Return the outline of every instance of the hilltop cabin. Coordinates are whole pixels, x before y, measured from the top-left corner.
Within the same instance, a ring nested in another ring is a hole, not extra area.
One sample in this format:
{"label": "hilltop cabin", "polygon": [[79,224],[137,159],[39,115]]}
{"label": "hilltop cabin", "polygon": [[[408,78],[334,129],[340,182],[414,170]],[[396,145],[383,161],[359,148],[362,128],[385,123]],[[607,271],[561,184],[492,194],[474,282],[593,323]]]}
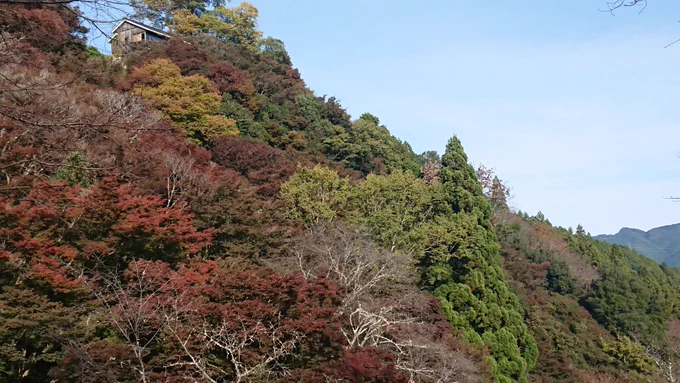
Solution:
{"label": "hilltop cabin", "polygon": [[147,25],[140,22],[125,18],[113,29],[113,33],[108,42],[111,44],[111,52],[114,57],[119,57],[129,52],[133,43],[145,41],[160,41],[168,39],[171,37],[168,33],[156,28]]}

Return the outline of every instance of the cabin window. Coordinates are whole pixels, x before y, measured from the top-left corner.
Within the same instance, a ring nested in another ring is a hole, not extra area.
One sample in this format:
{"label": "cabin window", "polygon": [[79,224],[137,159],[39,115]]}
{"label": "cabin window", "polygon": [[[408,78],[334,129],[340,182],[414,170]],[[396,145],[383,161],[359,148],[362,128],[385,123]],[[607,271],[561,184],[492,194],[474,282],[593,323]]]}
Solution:
{"label": "cabin window", "polygon": [[132,38],[132,42],[136,42],[143,41],[144,39],[144,34],[142,33],[136,33],[138,34],[133,34]]}

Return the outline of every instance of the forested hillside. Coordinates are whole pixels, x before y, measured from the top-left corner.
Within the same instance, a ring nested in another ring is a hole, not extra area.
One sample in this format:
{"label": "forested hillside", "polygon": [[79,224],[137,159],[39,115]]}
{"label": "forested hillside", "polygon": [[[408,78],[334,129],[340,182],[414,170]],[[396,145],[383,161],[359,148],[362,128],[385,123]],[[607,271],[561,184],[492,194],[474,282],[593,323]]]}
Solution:
{"label": "forested hillside", "polygon": [[671,267],[680,268],[680,224],[657,227],[646,232],[638,229],[626,228],[622,228],[617,234],[611,235],[599,235],[594,238],[602,241],[630,248],[660,264],[664,263]]}
{"label": "forested hillside", "polygon": [[[140,42],[121,60],[101,54],[85,40],[86,26],[97,28],[97,20],[64,2],[0,3],[0,380],[10,382],[570,382],[676,382],[680,371],[680,271],[656,264],[628,249],[596,241],[579,226],[575,231],[554,227],[540,213],[533,217],[507,208],[508,187],[488,167],[472,168],[461,142],[453,133],[441,157],[432,151],[417,155],[368,112],[353,120],[334,97],[320,97],[306,86],[281,40],[263,36],[257,25],[258,11],[251,4],[146,1],[133,3],[138,14],[173,33],[172,40]],[[99,10],[121,4],[101,2]]]}

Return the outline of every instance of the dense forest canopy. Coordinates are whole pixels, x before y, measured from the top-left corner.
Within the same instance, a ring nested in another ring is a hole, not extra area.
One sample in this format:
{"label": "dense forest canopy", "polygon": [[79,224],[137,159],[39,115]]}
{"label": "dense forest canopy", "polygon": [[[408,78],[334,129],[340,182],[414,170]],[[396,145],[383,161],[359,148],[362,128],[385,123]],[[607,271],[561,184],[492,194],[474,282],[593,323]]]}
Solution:
{"label": "dense forest canopy", "polygon": [[131,6],[139,16],[173,33],[171,40],[139,42],[122,59],[105,56],[87,44],[85,26],[98,27],[91,13],[81,14],[74,2],[0,2],[0,380],[11,382],[266,382],[676,382],[680,371],[680,270],[658,265],[626,248],[599,242],[579,226],[576,230],[554,227],[540,212],[533,216],[508,208],[509,187],[491,168],[471,166],[461,141],[453,135],[441,156],[432,151],[417,155],[408,144],[393,136],[378,117],[366,112],[353,120],[335,97],[317,96],[304,82],[281,40],[264,36],[257,26],[258,11],[253,5],[206,1],[83,2],[83,6],[114,12],[117,6]]}

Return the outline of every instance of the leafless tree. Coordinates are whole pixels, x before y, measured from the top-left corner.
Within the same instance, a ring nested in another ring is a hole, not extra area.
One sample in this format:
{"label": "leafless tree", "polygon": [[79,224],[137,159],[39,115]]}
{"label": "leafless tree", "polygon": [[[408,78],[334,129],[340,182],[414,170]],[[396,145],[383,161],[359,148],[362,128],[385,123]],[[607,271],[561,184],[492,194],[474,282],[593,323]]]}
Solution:
{"label": "leafless tree", "polygon": [[188,199],[194,200],[205,198],[212,198],[219,187],[211,177],[209,173],[197,168],[198,166],[194,158],[189,154],[176,151],[169,151],[166,149],[162,152],[155,151],[149,154],[159,159],[160,157],[164,167],[166,182],[166,190],[167,206],[176,206],[183,208],[188,206]]}
{"label": "leafless tree", "polygon": [[429,161],[422,167],[423,178],[425,182],[429,185],[435,184],[435,183],[439,182],[439,176],[441,169],[441,162]]}
{"label": "leafless tree", "polygon": [[[415,323],[415,319],[403,315],[398,309],[393,306],[386,306],[370,311],[365,309],[360,302],[351,312],[347,313],[348,323],[347,328],[342,330],[348,345],[351,347],[379,347],[385,344],[399,346],[394,340],[387,338],[386,335],[394,326]],[[407,343],[412,346],[412,341]]]}
{"label": "leafless tree", "polygon": [[299,269],[307,279],[323,278],[331,280],[346,288],[345,307],[352,306],[362,297],[377,289],[386,288],[385,283],[414,277],[408,272],[408,259],[401,254],[388,251],[377,245],[359,228],[341,225],[336,225],[329,229],[318,229],[298,239],[293,247],[293,251]]}
{"label": "leafless tree", "polygon": [[144,266],[149,264],[133,263],[130,269],[129,283],[123,282],[116,271],[111,270],[100,273],[99,281],[92,281],[84,280],[86,285],[105,309],[112,326],[131,348],[137,363],[131,367],[139,374],[140,381],[145,383],[149,381],[148,374],[149,370],[146,358],[149,348],[157,343],[161,332],[167,323],[154,301],[160,291],[168,282],[160,281],[158,273],[153,277],[149,277]]}
{"label": "leafless tree", "polygon": [[99,90],[94,93],[94,99],[84,99],[85,96],[78,87],[69,87],[75,79],[70,78],[64,79],[45,70],[37,74],[19,70],[11,66],[0,66],[0,111],[0,115],[23,124],[29,127],[50,129],[67,128],[81,135],[101,127],[123,129],[137,132],[151,129],[160,119],[158,115],[147,110],[139,97],[110,90]]}
{"label": "leafless tree", "polygon": [[[302,334],[294,333],[286,333],[280,328],[268,326],[259,323],[250,328],[244,327],[237,332],[224,325],[216,329],[203,327],[202,337],[211,345],[227,353],[235,371],[235,381],[240,382],[249,377],[255,375],[269,374],[272,370],[267,370],[282,357],[291,354],[303,338]],[[268,339],[271,345],[271,350],[254,361],[246,362],[247,358],[244,354],[245,350],[258,343],[264,338]]]}
{"label": "leafless tree", "polygon": [[[244,318],[237,324],[224,320],[216,324],[208,317],[202,315],[194,304],[197,298],[174,286],[173,276],[150,271],[151,262],[132,262],[125,274],[125,280],[115,271],[99,273],[103,276],[97,280],[86,281],[86,285],[104,309],[112,328],[123,338],[135,357],[134,364],[128,365],[138,374],[140,382],[150,382],[149,372],[154,368],[169,371],[178,368],[178,373],[190,380],[215,383],[228,376],[233,376],[233,382],[249,381],[255,377],[263,377],[273,375],[280,377],[285,373],[285,368],[278,363],[282,358],[292,354],[304,338],[304,334],[285,329],[281,324],[256,322]],[[151,360],[148,356],[150,348],[160,343],[177,345],[180,352],[161,360]],[[227,371],[213,362],[216,354],[224,356],[230,367]],[[266,351],[260,347],[266,344]],[[260,349],[254,354],[253,348]]]}
{"label": "leafless tree", "polygon": [[141,98],[130,93],[124,93],[112,90],[104,89],[97,89],[94,96],[96,104],[100,109],[98,114],[106,123],[116,127],[134,127],[136,132],[149,130],[161,120],[160,115],[157,113],[149,110],[144,104]]}
{"label": "leafless tree", "polygon": [[192,183],[192,179],[196,177],[196,173],[192,170],[196,161],[189,157],[180,155],[177,153],[172,152],[168,153],[167,152],[162,154],[163,163],[168,171],[167,180],[167,192],[166,196],[167,200],[167,206],[173,206],[180,201],[184,185],[188,183]]}
{"label": "leafless tree", "polygon": [[411,383],[420,382],[435,383],[456,381],[475,382],[479,381],[478,372],[473,362],[463,354],[452,349],[446,341],[434,338],[432,324],[427,322],[419,313],[417,307],[424,300],[422,294],[413,290],[411,293],[400,297],[391,296],[389,300],[395,302],[388,306],[387,299],[373,308],[367,308],[361,303],[345,314],[345,326],[342,331],[349,347],[368,347],[382,349],[396,356],[395,368],[407,374]]}
{"label": "leafless tree", "polygon": [[478,382],[477,371],[473,362],[463,354],[449,348],[446,342],[435,339],[432,324],[425,320],[422,312],[429,301],[416,287],[414,272],[408,256],[387,250],[377,245],[360,228],[336,224],[332,227],[314,231],[296,240],[288,265],[284,266],[289,272],[300,271],[307,279],[322,278],[329,279],[346,288],[346,297],[338,314],[344,324],[342,331],[347,347],[372,347],[387,351],[396,356],[395,368],[406,373],[412,382],[450,382],[455,381]]}
{"label": "leafless tree", "polygon": [[[302,334],[286,331],[280,327],[264,324],[259,322],[253,325],[242,322],[240,327],[236,328],[225,322],[218,326],[214,326],[207,322],[200,321],[192,326],[186,322],[179,320],[177,316],[166,314],[167,322],[167,328],[180,346],[186,359],[170,363],[165,367],[188,366],[193,368],[197,377],[207,382],[216,383],[223,377],[234,375],[233,382],[249,381],[251,378],[272,375],[275,369],[279,377],[285,369],[277,363],[283,357],[291,354],[304,338]],[[233,370],[227,371],[211,362],[208,356],[216,350],[225,355]],[[269,347],[267,352],[252,354],[252,347],[259,345],[265,340]]]}
{"label": "leafless tree", "polygon": [[[72,152],[86,153],[86,172],[104,173],[114,168],[119,160],[119,151],[115,149],[127,145],[142,133],[150,131],[169,130],[169,125],[159,123],[159,115],[145,109],[140,97],[111,90],[84,91],[80,84],[73,84],[69,75],[62,75],[43,70],[35,73],[14,64],[0,65],[0,148],[0,168],[6,189],[21,186],[22,179],[44,179],[63,166],[67,155]],[[16,155],[18,149],[24,147],[42,147],[46,145],[56,149]],[[0,57],[2,54],[2,42],[0,38]],[[6,44],[12,44],[5,38]]]}
{"label": "leafless tree", "polygon": [[679,322],[675,319],[669,326],[665,341],[661,344],[648,344],[644,345],[637,337],[633,337],[636,343],[645,349],[648,355],[656,366],[660,375],[669,383],[675,383],[680,382],[680,339],[678,336],[678,326]]}
{"label": "leafless tree", "polygon": [[679,381],[680,377],[680,370],[679,361],[680,355],[677,354],[677,351],[665,351],[648,348],[647,352],[650,357],[657,367],[658,370],[662,377],[669,383],[675,383]]}
{"label": "leafless tree", "polygon": [[96,38],[100,37],[111,38],[111,27],[120,22],[123,18],[130,17],[135,17],[136,12],[130,1],[124,0],[0,0],[0,5],[13,6],[27,6],[31,7],[48,6],[59,8],[65,11],[73,14],[79,18],[81,23],[90,30],[91,38]]}

